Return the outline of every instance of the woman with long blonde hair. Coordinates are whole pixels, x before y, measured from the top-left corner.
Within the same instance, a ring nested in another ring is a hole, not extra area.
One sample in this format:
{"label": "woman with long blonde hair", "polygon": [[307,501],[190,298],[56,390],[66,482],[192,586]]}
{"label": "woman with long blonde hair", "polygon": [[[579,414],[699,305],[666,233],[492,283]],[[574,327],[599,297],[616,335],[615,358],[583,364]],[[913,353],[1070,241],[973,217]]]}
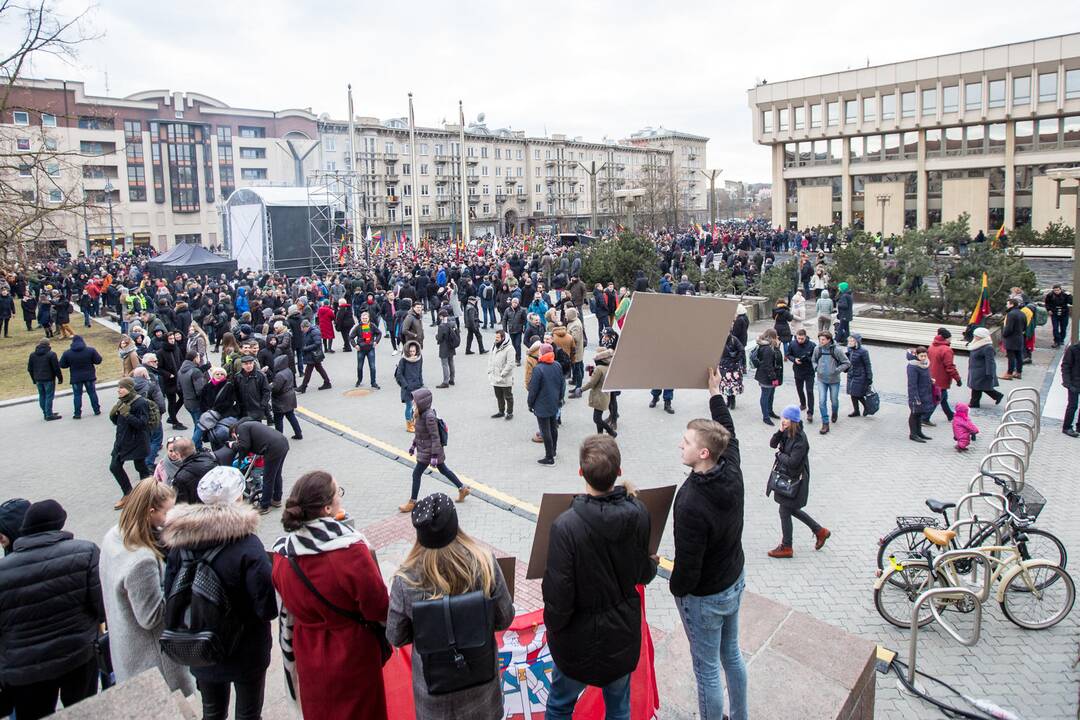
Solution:
{"label": "woman with long blonde hair", "polygon": [[108,531],[102,543],[99,570],[109,632],[111,656],[117,681],[123,681],[151,668],[159,668],[171,690],[181,690],[186,696],[195,692],[194,680],[185,667],[161,654],[158,641],[164,626],[165,596],[162,589],[164,556],[159,534],[167,512],[175,504],[175,491],[151,477],[138,483],[128,495],[117,525]]}
{"label": "woman with long blonde hair", "polygon": [[186,345],[186,353],[194,350],[203,358],[207,358],[207,354],[209,343],[209,338],[207,334],[197,321],[192,320],[188,330]]}
{"label": "woman with long blonde hair", "polygon": [[[412,511],[412,520],[417,536],[416,542],[392,580],[386,635],[391,644],[401,647],[414,641],[413,616],[414,603],[482,590],[494,608],[494,632],[508,628],[514,616],[514,607],[504,578],[492,554],[460,529],[454,504],[446,494],[437,493],[420,500]],[[425,677],[422,653],[414,651],[412,668],[416,718],[496,720],[503,718],[503,696],[496,655],[491,681],[465,689],[433,695],[429,692]]]}

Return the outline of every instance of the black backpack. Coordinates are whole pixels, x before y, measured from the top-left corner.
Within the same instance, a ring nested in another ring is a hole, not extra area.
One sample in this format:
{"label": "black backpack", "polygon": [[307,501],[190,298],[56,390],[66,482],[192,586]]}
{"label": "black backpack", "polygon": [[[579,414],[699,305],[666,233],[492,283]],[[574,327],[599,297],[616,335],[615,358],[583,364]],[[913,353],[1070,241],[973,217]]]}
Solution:
{"label": "black backpack", "polygon": [[446,423],[443,419],[436,416],[438,430],[440,443],[444,448],[448,443],[448,427]]}
{"label": "black backpack", "polygon": [[211,564],[225,546],[220,545],[206,552],[181,550],[180,554],[182,565],[166,598],[163,630],[159,643],[163,653],[178,663],[192,667],[203,667],[217,664],[229,657],[236,648],[240,633],[241,621],[234,614],[234,610],[220,578]]}
{"label": "black backpack", "polygon": [[449,339],[451,347],[457,349],[460,345],[460,333],[456,323],[453,323],[450,328]]}
{"label": "black backpack", "polygon": [[441,695],[476,687],[490,682],[496,675],[496,647],[494,635],[494,604],[482,591],[478,590],[466,594],[413,602],[413,648],[422,658],[424,678],[429,695]]}

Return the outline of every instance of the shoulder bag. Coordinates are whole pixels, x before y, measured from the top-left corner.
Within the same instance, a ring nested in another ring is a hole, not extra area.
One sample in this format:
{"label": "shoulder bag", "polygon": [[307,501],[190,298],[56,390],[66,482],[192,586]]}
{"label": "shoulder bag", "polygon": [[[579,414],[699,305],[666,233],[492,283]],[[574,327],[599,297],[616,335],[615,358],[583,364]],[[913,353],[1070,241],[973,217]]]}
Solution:
{"label": "shoulder bag", "polygon": [[872,384],[863,399],[865,415],[874,415],[880,408],[880,397],[876,390],[874,390]]}
{"label": "shoulder bag", "polygon": [[801,475],[797,478],[791,478],[778,462],[774,462],[773,466],[768,479],[766,496],[770,493],[774,493],[779,497],[785,499],[793,499],[798,495],[802,480]]}
{"label": "shoulder bag", "polygon": [[343,609],[332,603],[324,596],[318,590],[306,575],[302,571],[294,556],[286,554],[285,556],[296,574],[306,587],[311,591],[313,595],[332,611],[355,622],[367,629],[374,635],[380,646],[382,666],[386,664],[392,656],[393,649],[386,637],[386,629],[384,624],[373,621],[367,620],[360,611]]}

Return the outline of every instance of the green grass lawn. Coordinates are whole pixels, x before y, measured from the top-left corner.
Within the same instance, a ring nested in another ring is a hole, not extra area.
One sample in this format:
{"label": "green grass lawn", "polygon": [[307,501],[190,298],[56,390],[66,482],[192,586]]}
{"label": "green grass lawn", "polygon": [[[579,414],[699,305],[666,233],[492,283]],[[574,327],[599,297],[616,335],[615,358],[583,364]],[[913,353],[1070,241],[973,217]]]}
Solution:
{"label": "green grass lawn", "polygon": [[[10,324],[10,338],[0,338],[0,400],[33,395],[37,392],[26,370],[28,358],[40,340],[44,339],[44,331],[36,326],[33,331],[27,332],[18,309]],[[82,327],[83,319],[81,313],[72,313],[71,328],[102,355],[103,361],[97,368],[98,384],[120,378],[120,361],[116,351],[120,335],[95,322],[90,328]],[[70,339],[62,339],[57,336],[51,339],[52,348],[59,358],[70,345]],[[63,370],[65,383],[57,387],[57,391],[69,389],[68,372]]]}

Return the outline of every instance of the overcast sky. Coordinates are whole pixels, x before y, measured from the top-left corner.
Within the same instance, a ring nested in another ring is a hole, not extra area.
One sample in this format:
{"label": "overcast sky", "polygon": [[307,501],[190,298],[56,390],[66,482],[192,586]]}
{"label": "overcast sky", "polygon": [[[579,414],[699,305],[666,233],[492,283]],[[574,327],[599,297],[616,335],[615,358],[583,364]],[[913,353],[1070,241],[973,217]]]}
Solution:
{"label": "overcast sky", "polygon": [[[270,109],[302,107],[346,118],[346,83],[353,83],[357,114],[384,118],[407,114],[407,91],[414,92],[418,125],[456,119],[458,98],[463,100],[468,121],[485,112],[488,127],[508,127],[536,135],[561,133],[593,140],[624,137],[645,126],[662,126],[708,136],[708,165],[723,170],[724,180],[770,181],[769,152],[751,141],[751,119],[746,92],[760,77],[775,81],[909,59],[1080,31],[1080,2],[1032,2],[891,2],[838,0],[830,3],[787,2],[641,2],[637,0],[546,0],[542,2],[385,2],[237,0],[101,0],[90,12],[88,29],[101,37],[84,45],[74,65],[46,56],[35,61],[27,75],[82,80],[91,94],[105,94],[120,97],[146,89],[202,92],[235,107]],[[75,13],[86,6],[85,0],[57,0],[61,12]],[[0,27],[0,47],[10,47],[12,27]]]}

